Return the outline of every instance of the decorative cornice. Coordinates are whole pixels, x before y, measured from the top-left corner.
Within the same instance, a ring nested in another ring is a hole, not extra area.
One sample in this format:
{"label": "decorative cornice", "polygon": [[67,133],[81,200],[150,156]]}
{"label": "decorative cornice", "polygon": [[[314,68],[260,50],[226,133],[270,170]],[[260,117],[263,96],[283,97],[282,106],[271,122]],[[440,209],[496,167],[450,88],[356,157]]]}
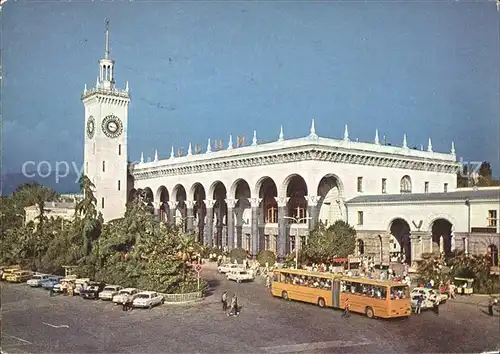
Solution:
{"label": "decorative cornice", "polygon": [[395,168],[455,174],[460,164],[454,161],[428,158],[424,159],[416,157],[379,153],[364,153],[351,150],[307,145],[289,149],[283,148],[278,150],[217,157],[217,153],[211,154],[214,158],[189,161],[194,155],[189,158],[182,157],[174,160],[185,160],[177,163],[166,160],[134,166],[132,173],[136,180],[144,180],[163,177],[185,175],[252,167],[260,167],[267,165],[283,164],[309,160],[318,161],[390,168]]}
{"label": "decorative cornice", "polygon": [[81,100],[85,100],[95,95],[99,98],[109,98],[111,97],[123,99],[128,102],[130,99],[130,93],[125,90],[114,89],[92,88],[90,89],[85,91],[81,96]]}

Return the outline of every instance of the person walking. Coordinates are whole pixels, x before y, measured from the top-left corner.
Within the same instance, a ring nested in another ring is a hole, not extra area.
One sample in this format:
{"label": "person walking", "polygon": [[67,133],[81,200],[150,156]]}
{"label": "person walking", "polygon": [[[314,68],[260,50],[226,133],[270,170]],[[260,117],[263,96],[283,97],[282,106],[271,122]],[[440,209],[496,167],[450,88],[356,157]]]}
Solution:
{"label": "person walking", "polygon": [[128,298],[127,294],[124,294],[123,298],[122,307],[122,311],[127,311],[128,309]]}
{"label": "person walking", "polygon": [[227,312],[227,306],[228,308],[227,299],[227,293],[228,292],[224,291],[221,298],[222,305],[222,309],[226,315]]}
{"label": "person walking", "polygon": [[49,290],[49,297],[53,297],[54,292],[53,287],[50,287]]}
{"label": "person walking", "polygon": [[494,316],[494,312],[493,309],[496,304],[497,304],[498,300],[491,296],[489,299],[488,306],[488,312],[489,316]]}
{"label": "person walking", "polygon": [[435,299],[433,306],[433,310],[435,314],[439,316],[439,302],[436,300]]}
{"label": "person walking", "polygon": [[348,318],[349,316],[349,306],[348,299],[345,300],[344,311],[342,317],[344,318]]}
{"label": "person walking", "polygon": [[271,284],[270,277],[268,274],[266,277],[266,287],[269,288],[270,288]]}
{"label": "person walking", "polygon": [[415,314],[419,314],[421,313],[421,309],[423,301],[423,295],[419,295],[421,296],[418,296],[416,305]]}

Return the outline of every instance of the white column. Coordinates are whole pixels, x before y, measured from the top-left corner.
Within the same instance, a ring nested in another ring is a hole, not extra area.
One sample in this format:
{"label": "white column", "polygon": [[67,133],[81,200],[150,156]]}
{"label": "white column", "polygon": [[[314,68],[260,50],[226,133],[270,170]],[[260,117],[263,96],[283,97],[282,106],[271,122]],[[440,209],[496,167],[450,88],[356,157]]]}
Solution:
{"label": "white column", "polygon": [[465,237],[464,240],[464,247],[465,255],[468,255],[469,253],[469,244],[468,237]]}
{"label": "white column", "polygon": [[444,237],[441,235],[439,239],[439,245],[440,253],[443,254],[444,252]]}
{"label": "white column", "polygon": [[456,242],[455,238],[455,235],[452,233],[450,236],[450,248],[451,252],[455,251],[456,245],[455,240]]}

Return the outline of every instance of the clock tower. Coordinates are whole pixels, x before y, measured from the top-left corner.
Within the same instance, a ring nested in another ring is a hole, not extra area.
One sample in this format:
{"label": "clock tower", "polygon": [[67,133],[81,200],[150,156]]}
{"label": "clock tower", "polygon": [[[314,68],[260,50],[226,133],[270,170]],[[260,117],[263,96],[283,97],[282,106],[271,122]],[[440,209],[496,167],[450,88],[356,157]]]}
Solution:
{"label": "clock tower", "polygon": [[95,185],[94,194],[97,200],[97,209],[102,212],[105,222],[114,219],[123,217],[126,209],[127,195],[127,170],[128,166],[127,151],[127,138],[128,108],[130,100],[128,81],[125,90],[115,88],[114,66],[116,62],[110,58],[109,43],[109,21],[106,22],[104,58],[99,60],[99,74],[95,87],[89,89],[85,88],[81,98],[84,105],[85,115],[84,173]]}

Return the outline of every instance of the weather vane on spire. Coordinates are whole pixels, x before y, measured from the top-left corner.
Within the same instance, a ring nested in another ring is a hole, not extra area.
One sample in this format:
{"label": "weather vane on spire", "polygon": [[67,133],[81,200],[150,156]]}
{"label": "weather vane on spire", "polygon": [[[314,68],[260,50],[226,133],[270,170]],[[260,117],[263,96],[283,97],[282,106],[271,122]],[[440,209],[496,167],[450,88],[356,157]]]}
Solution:
{"label": "weather vane on spire", "polygon": [[106,29],[105,34],[106,32],[105,43],[105,59],[109,59],[109,21],[110,20],[106,19]]}

